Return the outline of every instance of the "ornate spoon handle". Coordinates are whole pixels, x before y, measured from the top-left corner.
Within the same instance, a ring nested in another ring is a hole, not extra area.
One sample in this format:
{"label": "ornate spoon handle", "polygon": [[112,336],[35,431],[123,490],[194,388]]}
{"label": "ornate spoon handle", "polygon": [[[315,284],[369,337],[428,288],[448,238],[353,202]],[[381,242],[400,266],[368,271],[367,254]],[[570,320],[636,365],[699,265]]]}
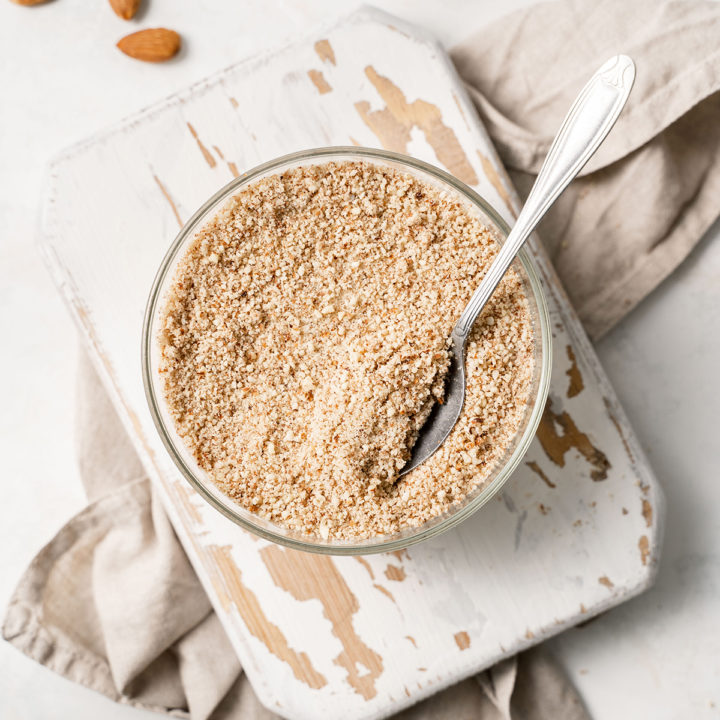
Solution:
{"label": "ornate spoon handle", "polygon": [[526,202],[513,228],[487,273],[463,312],[452,333],[454,341],[464,343],[475,320],[489,299],[520,249],[552,204],[592,156],[613,126],[626,102],[634,81],[635,69],[633,61],[627,56],[619,55],[610,59],[596,72],[577,97],[554,140]]}

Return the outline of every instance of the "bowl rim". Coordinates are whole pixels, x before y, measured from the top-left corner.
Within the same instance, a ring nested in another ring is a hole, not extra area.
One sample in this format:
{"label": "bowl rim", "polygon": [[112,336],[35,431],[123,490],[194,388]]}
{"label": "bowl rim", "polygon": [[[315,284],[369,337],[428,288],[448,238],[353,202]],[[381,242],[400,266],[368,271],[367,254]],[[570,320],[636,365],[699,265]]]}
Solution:
{"label": "bowl rim", "polygon": [[[505,463],[474,498],[446,516],[441,515],[429,521],[432,525],[406,528],[391,536],[377,536],[359,541],[325,541],[313,536],[303,539],[274,532],[238,514],[233,508],[234,501],[225,495],[228,505],[209,490],[183,459],[162,416],[152,376],[151,345],[153,341],[153,321],[157,314],[166,278],[186,240],[192,236],[210,210],[220,210],[219,203],[226,201],[243,186],[275,169],[305,160],[317,165],[317,159],[370,159],[376,161],[387,161],[421,171],[450,186],[477,207],[496,227],[504,241],[510,231],[509,226],[489,202],[466,184],[440,168],[410,156],[386,150],[353,146],[330,146],[303,150],[281,156],[256,166],[232,180],[207,199],[182,227],[166,252],[153,280],[143,318],[141,352],[142,377],[145,395],[154,424],[162,442],[178,470],[194,489],[216,510],[242,528],[261,538],[298,550],[330,555],[359,555],[397,551],[441,534],[457,526],[486,504],[501,488],[521,461],[534,437],[543,412],[549,390],[552,361],[552,339],[548,307],[537,264],[525,247],[520,250],[517,257],[526,274],[536,304],[540,334],[540,365],[535,401],[526,425],[519,439],[515,436],[515,448]],[[259,516],[257,521],[282,527]]]}

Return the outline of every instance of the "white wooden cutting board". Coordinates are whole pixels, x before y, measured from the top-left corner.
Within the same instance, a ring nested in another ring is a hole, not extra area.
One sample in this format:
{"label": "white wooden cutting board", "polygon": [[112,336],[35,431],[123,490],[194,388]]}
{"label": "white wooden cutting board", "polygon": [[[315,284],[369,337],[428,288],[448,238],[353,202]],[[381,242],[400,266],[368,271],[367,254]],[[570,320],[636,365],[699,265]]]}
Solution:
{"label": "white wooden cutting board", "polygon": [[157,437],[143,395],[140,365],[140,334],[144,305],[156,269],[179,227],[205,199],[237,174],[277,155],[315,146],[358,144],[405,152],[441,166],[480,191],[511,224],[517,200],[494,151],[445,53],[431,38],[376,10],[364,9],[309,40],[229,68],[66,152],[52,163],[43,216],[43,247],[60,289],[75,316],[111,395],[258,695],[266,705],[287,718],[373,718],[385,716],[522,649],[625,600],[649,586],[658,560],[663,499],[603,372],[540,246],[533,246],[549,298],[555,347],[552,389],[538,438],[502,494],[453,532],[403,552],[359,558],[334,558],[303,554],[253,538],[206,505],[180,477]]}

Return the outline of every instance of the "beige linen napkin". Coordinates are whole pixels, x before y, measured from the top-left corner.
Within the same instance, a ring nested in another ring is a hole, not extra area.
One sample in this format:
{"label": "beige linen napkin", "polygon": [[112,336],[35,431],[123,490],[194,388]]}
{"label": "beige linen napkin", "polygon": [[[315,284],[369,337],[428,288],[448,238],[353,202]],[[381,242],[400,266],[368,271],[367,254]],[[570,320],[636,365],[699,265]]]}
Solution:
{"label": "beige linen napkin", "polygon": [[[526,188],[571,100],[584,81],[609,55],[622,51],[636,59],[639,77],[628,108],[607,143],[542,228],[544,240],[589,330],[596,336],[608,328],[681,261],[720,209],[720,109],[717,92],[720,76],[720,3],[648,0],[564,1],[532,7],[495,23],[455,50],[453,56],[513,177]],[[80,376],[78,428],[80,467],[91,505],[68,523],[34,559],[11,600],[3,628],[4,637],[29,656],[66,677],[121,702],[181,717],[262,719],[276,717],[259,705],[190,565],[98,380],[84,361]],[[533,650],[447,690],[400,715],[407,720],[431,720],[443,718],[582,720],[587,716],[575,692],[555,666],[539,652]]]}
{"label": "beige linen napkin", "polygon": [[600,150],[554,206],[538,231],[590,337],[599,338],[677,267],[720,213],[720,3],[683,0],[565,0],[537,5],[511,15],[481,30],[450,53],[521,196],[528,192],[567,109],[587,78],[611,55],[623,53],[633,57],[637,67],[636,82],[625,110]]}

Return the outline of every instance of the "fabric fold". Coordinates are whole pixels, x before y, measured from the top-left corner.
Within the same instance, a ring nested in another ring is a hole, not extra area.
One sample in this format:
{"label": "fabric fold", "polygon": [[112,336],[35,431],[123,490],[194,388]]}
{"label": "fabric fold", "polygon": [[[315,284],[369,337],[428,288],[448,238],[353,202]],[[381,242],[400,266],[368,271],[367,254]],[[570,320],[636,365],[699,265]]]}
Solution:
{"label": "fabric fold", "polygon": [[566,0],[536,5],[496,21],[453,49],[451,56],[522,198],[526,196],[565,114],[582,86],[604,61],[619,52],[632,56],[637,66],[636,80],[626,108],[601,148],[548,213],[539,227],[540,237],[589,335],[598,340],[678,266],[720,214],[720,53],[716,40],[720,35],[720,6],[714,2],[636,0],[630,4],[617,0]]}
{"label": "fabric fold", "polygon": [[627,54],[635,60],[637,71],[632,93],[618,123],[580,175],[588,175],[615,162],[642,147],[709,96],[720,91],[720,49],[716,46],[720,30],[720,10],[715,2],[636,0],[630,4],[613,0],[576,0],[560,2],[544,2],[501,18],[453,48],[450,55],[464,81],[475,90],[486,125],[507,167],[537,175],[564,114],[592,73],[614,54]]}

